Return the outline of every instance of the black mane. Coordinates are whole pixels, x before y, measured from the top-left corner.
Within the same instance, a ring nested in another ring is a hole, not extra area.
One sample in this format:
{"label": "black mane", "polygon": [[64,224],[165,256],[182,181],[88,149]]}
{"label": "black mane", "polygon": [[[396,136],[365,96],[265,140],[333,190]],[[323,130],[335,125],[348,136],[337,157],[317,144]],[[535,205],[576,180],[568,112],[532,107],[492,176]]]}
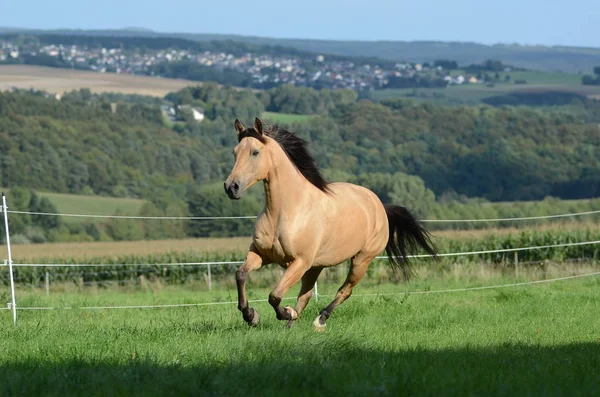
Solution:
{"label": "black mane", "polygon": [[[304,140],[293,133],[275,125],[263,131],[265,135],[275,140],[282,148],[288,157],[305,178],[324,193],[329,191],[329,183],[324,179],[319,170],[314,159],[308,150],[308,143]],[[248,128],[237,135],[239,141],[246,137],[252,137],[266,144],[265,137],[253,128]]]}

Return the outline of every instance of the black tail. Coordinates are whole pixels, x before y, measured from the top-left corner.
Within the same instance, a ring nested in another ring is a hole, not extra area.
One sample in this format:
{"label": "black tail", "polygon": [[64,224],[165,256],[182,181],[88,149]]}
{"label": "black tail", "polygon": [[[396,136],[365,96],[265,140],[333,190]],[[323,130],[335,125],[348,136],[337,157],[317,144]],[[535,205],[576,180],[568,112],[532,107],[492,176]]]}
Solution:
{"label": "black tail", "polygon": [[411,253],[417,253],[419,246],[432,256],[436,257],[436,250],[431,240],[430,234],[405,207],[389,205],[384,207],[388,216],[389,230],[389,238],[386,250],[391,265],[395,268],[400,269],[405,279],[408,280],[412,272],[409,266],[409,261],[407,255],[407,247]]}

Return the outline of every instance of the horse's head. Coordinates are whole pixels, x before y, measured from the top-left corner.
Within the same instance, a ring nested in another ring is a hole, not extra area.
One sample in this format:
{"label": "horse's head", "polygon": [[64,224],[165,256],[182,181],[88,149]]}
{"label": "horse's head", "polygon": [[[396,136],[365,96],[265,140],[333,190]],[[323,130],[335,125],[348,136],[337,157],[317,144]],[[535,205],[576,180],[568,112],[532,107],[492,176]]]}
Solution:
{"label": "horse's head", "polygon": [[246,190],[256,183],[266,178],[270,167],[270,159],[267,153],[267,138],[263,131],[263,124],[257,117],[253,128],[245,128],[236,118],[235,125],[238,135],[238,145],[234,148],[235,164],[229,176],[224,184],[224,189],[230,199],[240,199]]}

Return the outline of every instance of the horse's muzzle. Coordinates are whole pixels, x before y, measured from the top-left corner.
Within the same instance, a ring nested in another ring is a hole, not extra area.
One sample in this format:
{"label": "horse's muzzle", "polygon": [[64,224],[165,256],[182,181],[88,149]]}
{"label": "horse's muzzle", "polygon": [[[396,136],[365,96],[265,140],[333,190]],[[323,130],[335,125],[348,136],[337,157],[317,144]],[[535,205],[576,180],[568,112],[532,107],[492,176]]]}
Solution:
{"label": "horse's muzzle", "polygon": [[239,184],[235,182],[229,183],[229,187],[225,181],[224,185],[224,189],[229,198],[233,200],[237,200],[241,198],[242,193]]}

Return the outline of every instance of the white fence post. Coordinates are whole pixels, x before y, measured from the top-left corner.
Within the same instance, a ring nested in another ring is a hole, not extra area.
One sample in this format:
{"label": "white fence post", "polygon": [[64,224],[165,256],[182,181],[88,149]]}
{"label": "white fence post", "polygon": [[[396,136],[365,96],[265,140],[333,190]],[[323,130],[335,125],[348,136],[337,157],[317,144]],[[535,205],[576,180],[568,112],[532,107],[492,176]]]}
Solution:
{"label": "white fence post", "polygon": [[47,270],[45,273],[45,286],[46,296],[49,296],[49,273]]}
{"label": "white fence post", "polygon": [[316,302],[318,302],[318,296],[319,298],[318,290],[318,286],[316,281],[314,287],[314,292],[313,296],[314,296]]}
{"label": "white fence post", "polygon": [[212,289],[212,284],[211,271],[211,267],[210,262],[207,266],[208,276],[208,290],[211,291]]}
{"label": "white fence post", "polygon": [[13,313],[13,321],[15,327],[17,320],[16,305],[15,294],[13,272],[12,262],[12,258],[9,229],[8,220],[8,208],[6,204],[6,197],[4,193],[2,193],[2,211],[4,214],[4,219],[6,236],[6,240],[8,255],[8,262],[10,282],[11,292],[11,303],[8,304]]}

